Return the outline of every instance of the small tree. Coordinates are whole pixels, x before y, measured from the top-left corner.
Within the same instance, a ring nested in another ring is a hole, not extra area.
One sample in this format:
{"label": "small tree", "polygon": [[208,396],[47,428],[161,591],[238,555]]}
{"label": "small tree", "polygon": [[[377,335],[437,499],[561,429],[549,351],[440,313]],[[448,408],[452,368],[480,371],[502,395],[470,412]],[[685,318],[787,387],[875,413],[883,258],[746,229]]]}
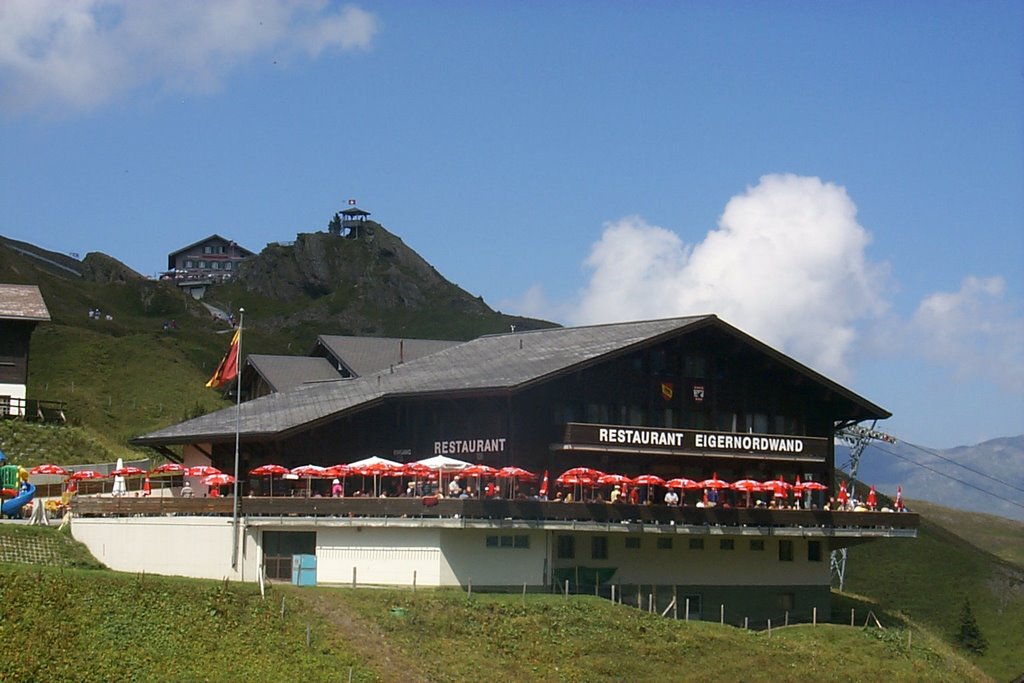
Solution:
{"label": "small tree", "polygon": [[970,605],[969,600],[965,597],[960,617],[959,627],[956,639],[959,644],[966,649],[976,654],[983,654],[986,650],[988,646],[987,641],[981,633]]}

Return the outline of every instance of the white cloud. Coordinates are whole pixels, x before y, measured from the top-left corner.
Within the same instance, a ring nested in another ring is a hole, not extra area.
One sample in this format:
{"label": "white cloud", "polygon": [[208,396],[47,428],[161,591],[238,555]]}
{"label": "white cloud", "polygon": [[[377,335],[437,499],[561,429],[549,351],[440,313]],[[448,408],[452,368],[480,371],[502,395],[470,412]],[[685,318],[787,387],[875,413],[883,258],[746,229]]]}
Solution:
{"label": "white cloud", "polygon": [[675,233],[632,216],[608,225],[584,263],[592,272],[572,322],[579,324],[706,313],[714,313],[752,335],[837,379],[846,378],[858,322],[884,314],[887,267],[869,262],[864,253],[871,239],[856,219],[856,207],[842,187],[813,178],[790,175],[767,175],[755,186],[728,201],[717,228],[708,233],[698,245],[688,245]]}
{"label": "white cloud", "polygon": [[379,27],[376,17],[352,4],[336,9],[323,0],[231,0],[166,2],[139,0],[5,0],[0,3],[0,110],[16,114],[43,107],[65,110],[94,109],[126,91],[151,83],[161,90],[188,91],[213,91],[233,68],[257,56],[273,52],[275,58],[304,53],[314,59],[327,49],[351,50],[368,48]]}
{"label": "white cloud", "polygon": [[1005,298],[1005,283],[1001,277],[980,278],[971,276],[964,279],[958,291],[933,293],[922,301],[907,325],[905,335],[909,348],[951,367],[957,380],[981,378],[990,381],[1012,393],[1024,393],[1024,319]]}

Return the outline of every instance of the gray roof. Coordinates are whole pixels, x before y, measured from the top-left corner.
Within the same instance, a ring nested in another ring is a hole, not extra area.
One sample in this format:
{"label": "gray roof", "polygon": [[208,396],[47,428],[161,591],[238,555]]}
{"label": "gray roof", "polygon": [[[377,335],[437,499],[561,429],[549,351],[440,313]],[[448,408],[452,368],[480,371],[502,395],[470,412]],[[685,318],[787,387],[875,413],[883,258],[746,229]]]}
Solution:
{"label": "gray roof", "polygon": [[50,321],[51,318],[39,288],[33,285],[0,284],[0,319],[8,319],[34,321]]}
{"label": "gray roof", "polygon": [[345,336],[333,335],[320,335],[317,341],[356,376],[363,376],[423,357],[463,343],[458,341]]}
{"label": "gray roof", "polygon": [[339,379],[339,375],[337,371],[326,358],[318,357],[288,356],[251,354],[247,357],[247,364],[261,376],[274,391],[283,391],[310,382]]}
{"label": "gray roof", "polygon": [[[358,378],[308,384],[241,404],[237,423],[241,436],[280,436],[378,403],[386,398],[448,394],[511,393],[623,354],[681,332],[711,324],[726,330],[867,409],[888,417],[882,409],[723,322],[713,315],[569,328],[555,328],[485,336],[386,370]],[[161,445],[227,440],[235,436],[237,408],[231,407],[132,439],[137,445]]]}

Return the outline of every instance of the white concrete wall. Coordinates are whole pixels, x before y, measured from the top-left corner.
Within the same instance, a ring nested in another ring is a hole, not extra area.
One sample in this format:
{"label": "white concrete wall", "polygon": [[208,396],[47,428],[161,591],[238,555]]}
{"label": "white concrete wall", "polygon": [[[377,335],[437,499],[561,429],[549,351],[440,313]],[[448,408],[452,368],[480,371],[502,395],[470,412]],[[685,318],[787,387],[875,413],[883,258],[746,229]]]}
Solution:
{"label": "white concrete wall", "polygon": [[94,556],[110,568],[118,571],[217,579],[228,578],[241,581],[257,581],[260,556],[254,530],[241,530],[238,571],[231,569],[232,535],[232,519],[224,517],[121,517],[117,518],[75,518],[71,525],[73,537],[86,545]]}
{"label": "white concrete wall", "polygon": [[[522,529],[491,530],[473,529],[447,529],[441,533],[441,547],[443,551],[441,570],[442,585],[466,586],[471,582],[475,586],[520,586],[525,582],[529,587],[542,586],[544,582],[545,558],[547,554],[547,540],[545,531]],[[488,547],[486,543],[487,536],[527,536],[529,548],[499,547]]]}
{"label": "white concrete wall", "polygon": [[5,408],[8,415],[12,415],[24,416],[24,402],[26,398],[26,384],[20,384],[0,383],[0,396],[8,396],[12,399],[19,399],[16,403],[12,400],[10,405]]}
{"label": "white concrete wall", "polygon": [[[779,561],[778,556],[778,538],[761,537],[766,548],[762,551],[750,551],[750,537],[698,536],[641,534],[640,549],[625,548],[625,534],[604,534],[608,539],[608,560],[596,560],[591,557],[591,536],[600,534],[578,534],[576,542],[576,556],[575,560],[553,559],[555,568],[577,566],[619,568],[611,581],[615,583],[633,584],[748,585],[826,585],[831,581],[827,539],[820,539],[823,560],[810,563],[807,558],[807,539],[796,537],[790,539],[793,543],[793,561]],[[689,550],[689,538],[704,538],[704,550]],[[723,538],[733,538],[735,550],[721,550],[719,541]],[[657,538],[672,538],[672,549],[658,549]]]}
{"label": "white concrete wall", "polygon": [[442,585],[441,567],[440,530],[436,528],[383,528],[381,527],[317,527],[317,582],[327,584],[351,584],[355,567],[357,584],[386,585],[412,585],[415,571],[417,585],[428,586]]}

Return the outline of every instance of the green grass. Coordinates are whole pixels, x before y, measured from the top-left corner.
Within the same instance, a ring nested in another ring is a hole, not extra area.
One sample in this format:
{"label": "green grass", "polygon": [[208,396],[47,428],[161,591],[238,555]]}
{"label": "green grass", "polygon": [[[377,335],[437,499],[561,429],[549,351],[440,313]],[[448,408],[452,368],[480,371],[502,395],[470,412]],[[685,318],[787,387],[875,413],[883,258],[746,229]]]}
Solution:
{"label": "green grass", "polygon": [[909,502],[913,510],[921,513],[931,521],[959,536],[970,540],[972,544],[1004,560],[1024,569],[1024,522],[994,515],[957,510],[926,502],[914,500]]}
{"label": "green grass", "polygon": [[[949,643],[953,643],[964,598],[968,597],[982,633],[989,643],[988,651],[982,656],[968,655],[979,667],[998,680],[1009,680],[1024,673],[1024,574],[1020,568],[984,551],[924,516],[918,538],[872,542],[850,548],[847,568],[847,589],[875,600],[888,610],[906,615],[916,624]],[[1024,540],[1018,536],[1016,543],[1018,547]]]}

